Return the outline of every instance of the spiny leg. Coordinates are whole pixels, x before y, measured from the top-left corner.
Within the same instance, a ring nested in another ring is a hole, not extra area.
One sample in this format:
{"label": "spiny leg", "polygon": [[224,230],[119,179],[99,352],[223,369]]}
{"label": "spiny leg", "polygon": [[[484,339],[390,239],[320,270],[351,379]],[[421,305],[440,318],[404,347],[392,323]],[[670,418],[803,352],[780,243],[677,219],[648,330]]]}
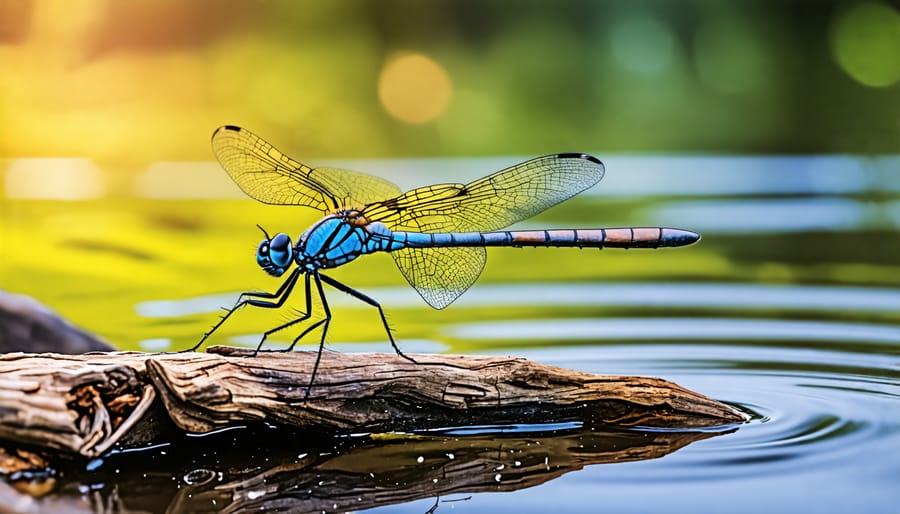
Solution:
{"label": "spiny leg", "polygon": [[[219,328],[232,314],[243,306],[248,305],[266,308],[280,308],[289,296],[299,276],[301,269],[296,267],[275,293],[257,292],[245,292],[240,295],[237,304],[226,312],[226,314],[207,332],[206,332],[199,342],[191,348],[183,351],[186,352],[192,352],[197,350],[215,330]],[[275,299],[274,302],[262,300],[249,299],[245,297],[271,299]]]}
{"label": "spiny leg", "polygon": [[334,279],[324,275],[320,275],[321,279],[331,286],[356,298],[361,301],[377,308],[383,324],[391,344],[398,355],[416,364],[416,361],[402,352],[397,345],[393,337],[385,315],[380,303],[370,297],[343,284]]}

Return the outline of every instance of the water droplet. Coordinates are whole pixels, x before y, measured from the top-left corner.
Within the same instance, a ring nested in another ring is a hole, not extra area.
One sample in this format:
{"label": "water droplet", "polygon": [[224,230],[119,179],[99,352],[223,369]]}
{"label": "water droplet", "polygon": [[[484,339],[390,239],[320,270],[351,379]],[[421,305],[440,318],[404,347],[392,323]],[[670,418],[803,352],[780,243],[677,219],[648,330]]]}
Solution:
{"label": "water droplet", "polygon": [[183,475],[182,480],[186,485],[199,485],[207,483],[211,481],[216,477],[216,473],[210,469],[199,468],[187,472]]}

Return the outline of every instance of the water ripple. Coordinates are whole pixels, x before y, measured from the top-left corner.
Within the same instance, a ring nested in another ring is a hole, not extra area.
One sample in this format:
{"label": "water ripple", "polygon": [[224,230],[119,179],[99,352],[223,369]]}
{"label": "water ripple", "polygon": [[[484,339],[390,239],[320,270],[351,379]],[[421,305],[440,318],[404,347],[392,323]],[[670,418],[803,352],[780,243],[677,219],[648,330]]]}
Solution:
{"label": "water ripple", "polygon": [[[560,478],[572,487],[592,487],[592,492],[605,498],[604,507],[611,512],[634,512],[633,498],[650,486],[656,495],[672,499],[666,511],[719,512],[724,502],[747,498],[729,512],[841,512],[852,511],[889,512],[900,500],[895,478],[900,475],[900,461],[894,457],[900,445],[900,376],[897,356],[829,350],[809,350],[759,345],[691,344],[564,345],[551,350],[522,348],[507,352],[553,364],[595,373],[660,376],[733,405],[751,415],[751,421],[732,434],[701,441],[663,459],[619,466],[593,466],[576,475]],[[696,501],[690,490],[709,501]]]}

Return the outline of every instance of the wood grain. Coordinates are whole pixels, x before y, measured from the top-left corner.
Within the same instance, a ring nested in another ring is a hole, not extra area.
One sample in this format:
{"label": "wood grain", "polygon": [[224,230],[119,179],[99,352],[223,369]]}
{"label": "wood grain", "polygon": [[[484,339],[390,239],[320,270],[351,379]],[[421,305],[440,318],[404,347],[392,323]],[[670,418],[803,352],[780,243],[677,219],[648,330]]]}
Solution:
{"label": "wood grain", "polygon": [[548,366],[522,358],[449,355],[412,355],[416,364],[390,353],[324,353],[316,380],[307,400],[306,389],[316,352],[267,352],[254,356],[250,351],[227,347],[212,347],[208,353],[154,354],[126,352],[108,352],[77,355],[19,353],[0,356],[0,440],[91,457],[102,454],[114,444],[129,445],[161,437],[169,420],[182,432],[203,433],[227,426],[261,421],[320,432],[383,432],[502,423],[535,423],[574,420],[617,427],[700,428],[742,423],[748,418],[729,406],[659,378],[597,375]]}

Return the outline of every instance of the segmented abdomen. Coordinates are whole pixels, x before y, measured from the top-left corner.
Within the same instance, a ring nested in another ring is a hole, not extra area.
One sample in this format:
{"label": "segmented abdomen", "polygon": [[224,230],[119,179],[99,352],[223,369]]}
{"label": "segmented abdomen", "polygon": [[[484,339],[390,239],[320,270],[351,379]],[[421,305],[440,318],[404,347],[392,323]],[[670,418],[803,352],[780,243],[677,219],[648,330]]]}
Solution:
{"label": "segmented abdomen", "polygon": [[602,248],[606,247],[629,248],[655,248],[687,245],[697,241],[700,236],[695,233],[678,229],[652,227],[648,228],[569,229],[516,231],[423,234],[415,233],[394,232],[393,237],[405,246],[415,248],[465,246],[488,246],[579,247]]}

